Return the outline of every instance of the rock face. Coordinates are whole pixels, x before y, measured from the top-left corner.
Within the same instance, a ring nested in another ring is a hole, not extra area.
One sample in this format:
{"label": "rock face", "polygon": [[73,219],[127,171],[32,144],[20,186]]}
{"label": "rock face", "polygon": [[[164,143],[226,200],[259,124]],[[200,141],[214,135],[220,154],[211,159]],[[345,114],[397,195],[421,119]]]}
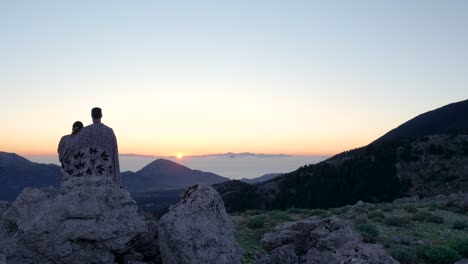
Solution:
{"label": "rock face", "polygon": [[321,220],[317,218],[312,218],[296,222],[287,223],[277,226],[273,232],[265,234],[260,241],[266,249],[271,250],[271,255],[255,262],[257,264],[284,264],[288,263],[293,264],[318,264],[322,263],[333,264],[349,263],[368,264],[396,264],[398,262],[385,252],[383,248],[379,245],[363,243],[362,238],[352,227],[351,223],[336,217],[332,217]]}
{"label": "rock face", "polygon": [[194,185],[185,192],[182,198],[176,205],[171,207],[169,212],[160,219],[158,228],[161,256],[164,264],[195,264],[199,263],[210,264],[234,264],[239,263],[240,248],[235,241],[233,235],[233,225],[231,220],[225,210],[223,202],[219,194],[210,186],[198,185]]}
{"label": "rock face", "polygon": [[0,256],[5,254],[7,262],[20,264],[25,263],[115,263],[117,258],[127,254],[129,241],[138,240],[138,236],[146,232],[147,226],[142,217],[138,215],[137,205],[130,197],[129,193],[115,185],[108,179],[96,177],[86,177],[84,178],[73,178],[63,183],[60,194],[53,187],[41,189],[26,188],[4,213],[0,220]]}

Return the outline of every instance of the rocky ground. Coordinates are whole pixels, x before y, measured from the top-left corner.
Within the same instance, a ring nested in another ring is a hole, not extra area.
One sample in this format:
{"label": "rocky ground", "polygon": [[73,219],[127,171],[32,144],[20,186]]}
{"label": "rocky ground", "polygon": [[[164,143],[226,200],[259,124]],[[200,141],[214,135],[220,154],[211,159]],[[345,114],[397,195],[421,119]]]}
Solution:
{"label": "rocky ground", "polygon": [[[416,197],[396,200],[392,203],[370,204],[360,202],[356,205],[324,210],[317,209],[313,210],[293,208],[285,211],[271,211],[253,210],[242,213],[233,214],[236,229],[235,236],[245,252],[241,262],[246,263],[255,263],[266,256],[268,252],[262,239],[275,229],[278,224],[293,221],[299,221],[316,217],[322,219],[327,219],[331,217],[337,217],[349,221],[352,225],[361,235],[364,242],[380,244],[392,257],[402,263],[417,263],[452,264],[464,258],[468,258],[468,194],[456,194],[449,196],[440,196],[421,200]],[[291,262],[295,263],[315,263],[313,262]]]}
{"label": "rocky ground", "polygon": [[441,195],[430,199],[408,198],[396,200],[392,203],[370,204],[359,202],[355,205],[325,210],[314,210],[291,208],[285,211],[265,211],[255,210],[231,215],[227,214],[221,196],[211,186],[195,185],[186,190],[177,204],[173,205],[161,219],[141,212],[127,191],[102,178],[91,177],[87,178],[75,178],[63,184],[61,191],[51,188],[26,188],[13,203],[0,202],[0,264],[43,263],[47,264],[84,263],[192,264],[203,263],[306,264],[339,264],[343,263],[366,264],[422,263],[437,264],[468,263],[462,258],[468,258],[468,194]]}

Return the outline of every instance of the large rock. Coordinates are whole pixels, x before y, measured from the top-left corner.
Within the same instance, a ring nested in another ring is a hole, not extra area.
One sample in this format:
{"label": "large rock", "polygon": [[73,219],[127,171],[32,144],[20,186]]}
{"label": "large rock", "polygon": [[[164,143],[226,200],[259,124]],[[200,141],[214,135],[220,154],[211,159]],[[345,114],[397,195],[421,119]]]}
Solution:
{"label": "large rock", "polygon": [[321,220],[317,218],[312,218],[296,222],[287,223],[277,226],[273,232],[265,234],[261,240],[262,246],[271,251],[271,255],[255,262],[257,264],[281,264],[285,263],[310,264],[318,264],[322,263],[333,264],[347,263],[360,264],[394,264],[398,262],[385,252],[383,248],[379,245],[363,243],[362,238],[352,227],[351,223],[336,217],[332,217]]}
{"label": "large rock", "polygon": [[234,264],[239,263],[240,248],[235,241],[233,235],[233,225],[231,219],[227,214],[222,199],[216,190],[210,186],[196,185],[191,187],[184,193],[182,198],[176,205],[171,207],[168,213],[161,218],[158,226],[159,240],[162,260],[164,264],[195,264],[199,263],[208,264]]}
{"label": "large rock", "polygon": [[468,264],[468,259],[463,259],[459,261],[454,264]]}
{"label": "large rock", "polygon": [[137,204],[130,197],[129,193],[112,183],[109,179],[97,177],[87,177],[83,178],[72,178],[63,183],[60,194],[53,187],[42,189],[26,188],[5,212],[0,220],[0,255],[5,254],[7,262],[19,264],[26,263],[70,263],[114,263],[116,259],[128,251],[128,243],[146,231],[145,221],[138,214]]}

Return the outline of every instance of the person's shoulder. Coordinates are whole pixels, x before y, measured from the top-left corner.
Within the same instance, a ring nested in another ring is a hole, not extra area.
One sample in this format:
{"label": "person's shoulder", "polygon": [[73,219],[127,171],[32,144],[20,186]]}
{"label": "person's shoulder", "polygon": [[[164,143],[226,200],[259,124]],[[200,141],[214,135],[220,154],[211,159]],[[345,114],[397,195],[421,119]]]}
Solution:
{"label": "person's shoulder", "polygon": [[70,135],[65,135],[61,137],[60,142],[63,142],[67,140],[72,136]]}

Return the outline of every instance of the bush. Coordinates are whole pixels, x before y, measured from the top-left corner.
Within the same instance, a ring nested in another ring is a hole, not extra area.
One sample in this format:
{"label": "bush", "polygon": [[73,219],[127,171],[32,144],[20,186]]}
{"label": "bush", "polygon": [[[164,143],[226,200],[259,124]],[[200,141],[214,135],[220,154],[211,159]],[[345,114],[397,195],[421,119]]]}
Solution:
{"label": "bush", "polygon": [[269,212],[268,215],[269,216],[271,220],[283,222],[289,221],[293,220],[288,214],[282,211],[276,210]]}
{"label": "bush", "polygon": [[427,222],[439,224],[444,223],[444,218],[437,216],[427,211],[420,211],[422,212],[418,212],[412,216],[412,219],[415,221]]}
{"label": "bush", "polygon": [[462,221],[457,221],[452,224],[452,228],[458,230],[462,230],[467,227],[467,226],[466,222]]}
{"label": "bush", "polygon": [[264,213],[264,210],[254,209],[252,210],[247,210],[243,213],[246,215],[259,215]]}
{"label": "bush", "polygon": [[308,214],[309,210],[310,209],[294,208],[289,208],[288,210],[287,208],[287,213],[294,214]]}
{"label": "bush", "polygon": [[266,215],[256,215],[249,217],[249,218],[247,222],[247,227],[254,229],[259,228],[260,228],[264,227],[266,223],[267,217]]}
{"label": "bush", "polygon": [[382,211],[387,212],[393,212],[395,208],[392,206],[386,205],[388,206],[384,206],[382,209]]}
{"label": "bush", "polygon": [[377,220],[381,220],[385,219],[385,215],[383,213],[374,211],[375,212],[371,212],[368,214],[368,218],[370,219]]}
{"label": "bush", "polygon": [[410,224],[410,220],[408,218],[395,216],[386,217],[384,222],[386,225],[398,227],[404,227],[409,225]]}
{"label": "bush", "polygon": [[422,250],[422,257],[428,262],[434,264],[452,264],[461,259],[461,257],[456,251],[451,248],[444,246],[436,246],[432,247],[424,247]]}
{"label": "bush", "polygon": [[336,215],[341,215],[347,213],[350,209],[350,207],[346,206],[344,207],[334,208],[330,210],[331,212],[332,213]]}
{"label": "bush", "polygon": [[429,216],[426,220],[428,222],[439,224],[445,223],[444,222],[444,218],[434,215]]}
{"label": "bush", "polygon": [[465,257],[468,257],[468,238],[464,238],[462,239],[458,239],[451,242],[450,243],[450,247],[455,250],[461,255]]}
{"label": "bush", "polygon": [[320,209],[315,209],[311,210],[307,213],[311,216],[317,216],[321,218],[323,218],[331,216],[327,211]]}
{"label": "bush", "polygon": [[425,221],[430,217],[434,216],[433,214],[427,211],[420,211],[412,215],[412,219],[415,221],[420,221],[424,222]]}
{"label": "bush", "polygon": [[379,234],[379,230],[378,229],[375,225],[369,224],[360,224],[356,226],[356,229],[362,234],[364,242],[369,243],[375,243],[377,238]]}
{"label": "bush", "polygon": [[402,264],[415,264],[420,263],[416,254],[413,249],[397,248],[391,248],[389,251],[390,255]]}
{"label": "bush", "polygon": [[409,206],[405,206],[404,209],[409,213],[413,213],[413,214],[418,212],[418,208],[417,210],[416,206],[412,205],[407,205]]}

